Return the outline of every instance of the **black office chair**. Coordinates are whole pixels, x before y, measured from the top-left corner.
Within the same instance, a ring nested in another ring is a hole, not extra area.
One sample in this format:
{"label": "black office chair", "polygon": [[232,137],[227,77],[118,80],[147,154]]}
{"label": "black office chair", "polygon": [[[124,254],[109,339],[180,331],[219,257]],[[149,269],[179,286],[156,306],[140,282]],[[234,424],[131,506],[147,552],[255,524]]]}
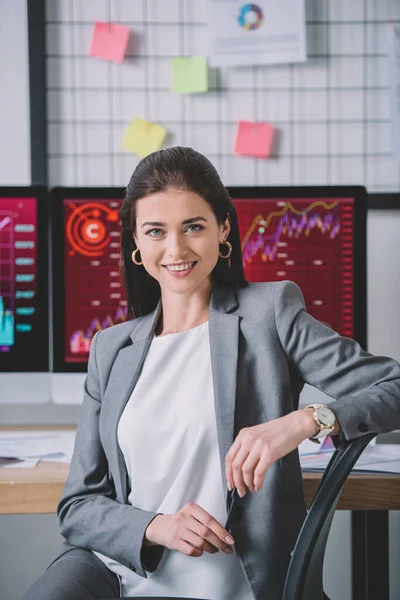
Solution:
{"label": "black office chair", "polygon": [[[375,434],[370,434],[343,444],[336,449],[323,475],[305,520],[296,541],[287,573],[282,600],[307,600],[315,597],[315,589],[322,589],[323,565],[325,552],[329,533],[336,508],[344,482],[350,473],[355,463]],[[325,593],[324,600],[329,600]]]}

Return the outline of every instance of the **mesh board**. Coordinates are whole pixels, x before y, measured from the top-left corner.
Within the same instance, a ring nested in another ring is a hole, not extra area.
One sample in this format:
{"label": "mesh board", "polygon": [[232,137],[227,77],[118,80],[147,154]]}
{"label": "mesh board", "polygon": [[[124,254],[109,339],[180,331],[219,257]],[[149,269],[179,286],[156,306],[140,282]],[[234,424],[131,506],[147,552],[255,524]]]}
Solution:
{"label": "mesh board", "polygon": [[[207,54],[206,24],[208,5],[206,0],[59,0],[48,0],[46,20],[47,48],[48,152],[50,185],[126,185],[139,158],[121,148],[123,134],[130,120],[136,115],[167,127],[166,146],[188,145],[205,154],[217,168],[225,185],[332,185],[363,184],[370,191],[396,191],[400,185],[400,169],[392,156],[388,59],[389,20],[400,22],[400,2],[396,0],[334,0],[306,0],[308,59],[306,63],[280,66],[210,69],[211,90],[205,94],[178,95],[171,90],[172,57]],[[116,22],[130,26],[133,32],[125,61],[119,65],[88,56],[94,20]],[[237,156],[232,153],[238,120],[270,121],[278,128],[273,154],[268,160]]]}

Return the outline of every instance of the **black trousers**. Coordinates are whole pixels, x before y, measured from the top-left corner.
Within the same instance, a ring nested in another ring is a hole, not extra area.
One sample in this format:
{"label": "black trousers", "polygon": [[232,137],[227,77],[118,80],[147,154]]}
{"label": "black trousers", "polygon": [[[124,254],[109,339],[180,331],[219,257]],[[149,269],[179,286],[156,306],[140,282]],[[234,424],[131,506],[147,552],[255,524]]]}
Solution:
{"label": "black trousers", "polygon": [[104,565],[100,559],[90,551],[80,548],[73,548],[61,555],[54,561],[50,565],[40,578],[29,588],[22,600],[94,600],[120,598],[119,584],[118,577]]}

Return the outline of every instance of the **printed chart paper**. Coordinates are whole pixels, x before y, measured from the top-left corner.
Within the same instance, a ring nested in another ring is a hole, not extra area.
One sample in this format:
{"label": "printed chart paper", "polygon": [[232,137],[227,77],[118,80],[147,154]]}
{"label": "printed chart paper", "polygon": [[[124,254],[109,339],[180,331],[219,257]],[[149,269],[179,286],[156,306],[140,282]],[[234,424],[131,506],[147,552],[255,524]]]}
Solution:
{"label": "printed chart paper", "polygon": [[306,60],[306,36],[304,0],[259,0],[255,3],[248,3],[235,0],[209,0],[208,9],[209,59],[210,65],[214,67],[231,66],[246,66],[264,64],[272,64],[301,62]]}

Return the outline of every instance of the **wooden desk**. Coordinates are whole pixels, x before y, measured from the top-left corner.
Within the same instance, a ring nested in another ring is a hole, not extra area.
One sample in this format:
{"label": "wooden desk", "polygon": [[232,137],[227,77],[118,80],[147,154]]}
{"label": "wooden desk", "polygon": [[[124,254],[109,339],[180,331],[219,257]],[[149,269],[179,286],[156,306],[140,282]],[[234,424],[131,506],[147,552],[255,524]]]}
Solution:
{"label": "wooden desk", "polygon": [[[64,485],[69,469],[69,464],[46,462],[42,462],[32,469],[20,469],[14,468],[0,469],[0,514],[29,514],[54,513]],[[350,475],[345,484],[338,505],[339,510],[367,511],[374,510],[380,511],[395,510],[400,510],[400,475],[374,475]],[[303,473],[303,481],[307,507],[309,507],[316,490],[321,474]]]}
{"label": "wooden desk", "polygon": [[[352,572],[353,600],[389,600],[389,557],[388,510],[400,510],[400,475],[379,475],[375,476],[354,474],[349,476],[344,485],[338,505],[338,510],[352,510]],[[69,464],[43,462],[31,469],[0,469],[0,514],[27,514],[54,513],[69,470]],[[303,482],[307,507],[309,507],[316,490],[321,474],[303,473]]]}

